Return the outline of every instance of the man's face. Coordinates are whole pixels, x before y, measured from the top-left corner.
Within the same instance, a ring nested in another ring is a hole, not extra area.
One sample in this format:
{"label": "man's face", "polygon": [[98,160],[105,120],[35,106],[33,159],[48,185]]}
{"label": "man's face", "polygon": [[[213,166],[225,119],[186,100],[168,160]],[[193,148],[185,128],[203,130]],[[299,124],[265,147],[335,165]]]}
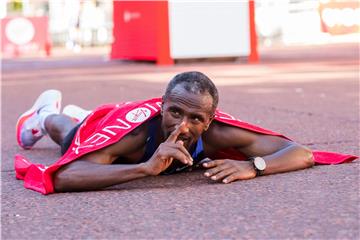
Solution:
{"label": "man's face", "polygon": [[177,85],[171,92],[167,98],[163,100],[162,111],[163,109],[162,120],[162,131],[166,139],[178,124],[184,123],[186,131],[185,131],[179,135],[178,140],[182,140],[185,146],[188,150],[208,127],[213,119],[212,114],[212,107],[213,99],[208,93],[204,94],[195,94],[187,92],[181,85]]}

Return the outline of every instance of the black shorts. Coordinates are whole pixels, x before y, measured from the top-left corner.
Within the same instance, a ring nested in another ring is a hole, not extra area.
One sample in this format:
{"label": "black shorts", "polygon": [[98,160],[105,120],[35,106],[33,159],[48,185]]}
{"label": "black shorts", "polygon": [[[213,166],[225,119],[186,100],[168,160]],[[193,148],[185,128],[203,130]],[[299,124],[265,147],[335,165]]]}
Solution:
{"label": "black shorts", "polygon": [[71,130],[70,131],[65,137],[61,145],[60,144],[61,150],[61,155],[64,155],[66,151],[67,151],[70,146],[75,135],[80,126],[81,126],[82,122],[77,125]]}

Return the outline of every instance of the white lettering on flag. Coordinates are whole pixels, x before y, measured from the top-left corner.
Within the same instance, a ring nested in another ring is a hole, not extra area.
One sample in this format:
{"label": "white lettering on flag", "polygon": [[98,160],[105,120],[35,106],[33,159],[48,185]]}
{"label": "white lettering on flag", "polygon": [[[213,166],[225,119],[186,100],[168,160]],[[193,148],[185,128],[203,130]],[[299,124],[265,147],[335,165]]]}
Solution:
{"label": "white lettering on flag", "polygon": [[145,105],[152,109],[156,112],[158,112],[158,109],[153,106],[149,105],[151,104],[146,103]]}
{"label": "white lettering on flag", "polygon": [[[86,140],[84,141],[86,142],[90,142],[91,144],[100,145],[104,143],[110,139],[111,138],[105,135],[100,133],[96,133]],[[100,142],[99,142],[102,138],[103,140]],[[92,139],[96,138],[95,140]],[[92,142],[89,141],[93,140]]]}
{"label": "white lettering on flag", "polygon": [[120,119],[115,119],[119,122],[123,124],[123,126],[118,125],[108,126],[102,129],[105,132],[109,133],[114,136],[116,135],[116,132],[115,132],[109,129],[130,129],[131,127],[131,125],[130,125],[126,122]]}

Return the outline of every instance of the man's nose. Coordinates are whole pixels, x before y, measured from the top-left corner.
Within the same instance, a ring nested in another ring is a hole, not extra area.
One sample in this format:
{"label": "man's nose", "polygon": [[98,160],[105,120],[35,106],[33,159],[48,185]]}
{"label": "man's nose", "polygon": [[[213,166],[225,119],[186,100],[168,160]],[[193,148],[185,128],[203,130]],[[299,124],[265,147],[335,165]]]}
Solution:
{"label": "man's nose", "polygon": [[190,125],[190,123],[189,118],[185,117],[184,116],[180,124],[183,124],[184,126],[184,130],[188,131],[187,130],[189,129]]}

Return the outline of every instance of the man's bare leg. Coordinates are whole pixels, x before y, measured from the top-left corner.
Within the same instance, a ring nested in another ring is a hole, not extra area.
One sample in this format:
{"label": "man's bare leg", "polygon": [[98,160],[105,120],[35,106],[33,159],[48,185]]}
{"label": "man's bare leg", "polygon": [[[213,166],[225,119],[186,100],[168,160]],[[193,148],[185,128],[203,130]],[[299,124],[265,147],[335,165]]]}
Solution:
{"label": "man's bare leg", "polygon": [[64,139],[69,132],[77,125],[77,122],[72,118],[66,115],[62,114],[54,114],[47,116],[44,123],[45,129],[49,136],[53,141],[59,145],[61,145],[62,144]]}

